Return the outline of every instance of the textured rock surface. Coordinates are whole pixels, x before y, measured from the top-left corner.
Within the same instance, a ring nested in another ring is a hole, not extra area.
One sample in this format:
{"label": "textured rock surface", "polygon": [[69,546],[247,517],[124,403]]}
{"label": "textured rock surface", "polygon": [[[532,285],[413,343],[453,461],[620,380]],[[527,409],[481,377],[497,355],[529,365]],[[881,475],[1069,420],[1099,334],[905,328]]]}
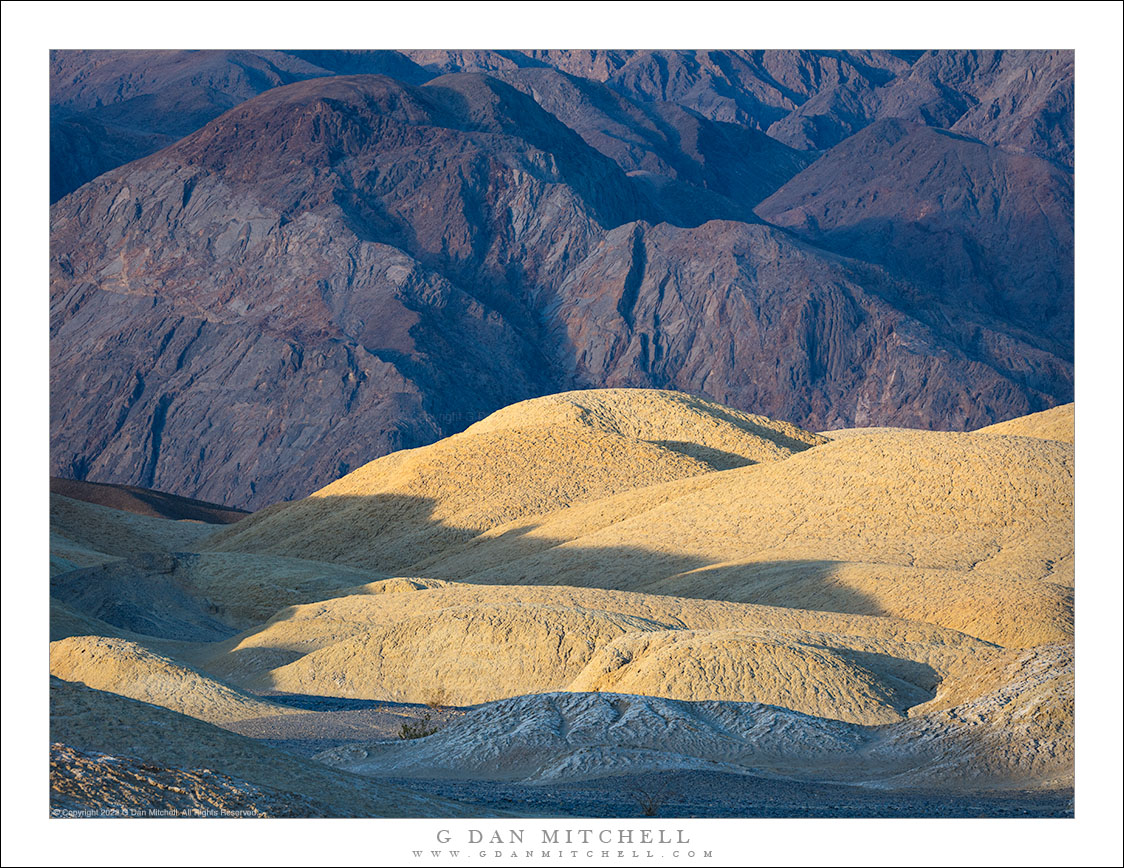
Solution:
{"label": "textured rock surface", "polygon": [[486,705],[422,741],[344,747],[318,755],[323,762],[361,774],[548,782],[652,770],[687,769],[746,772],[792,778],[866,783],[885,788],[934,787],[941,790],[1014,787],[1057,787],[1073,782],[1072,651],[1063,647],[1023,654],[1002,687],[955,708],[876,728],[827,720],[764,705],[728,702],[690,702],[615,694],[551,694],[516,698]]}
{"label": "textured rock surface", "polygon": [[1074,57],[1072,51],[929,51],[919,58],[907,72],[890,83],[879,95],[881,117],[895,117],[946,128],[1016,152],[1036,153],[1071,169],[1074,163]]}
{"label": "textured rock surface", "polygon": [[311,78],[350,73],[387,74],[417,84],[432,76],[394,51],[293,52],[232,50],[55,50],[50,53],[50,82],[52,115],[51,138],[51,198],[53,202],[100,174],[165,147],[247,99],[272,88]]}
{"label": "textured rock surface", "polygon": [[[252,505],[297,493],[381,452],[425,442],[542,388],[544,372],[525,301],[510,289],[557,282],[566,263],[584,256],[604,221],[612,226],[644,209],[624,173],[523,95],[497,82],[455,76],[417,90],[381,77],[351,77],[309,82],[271,91],[161,153],[103,177],[55,205],[52,419],[57,431],[85,432],[55,440],[54,463],[70,477],[112,478],[175,492],[191,489],[214,501]],[[443,269],[467,291],[421,262]]]}
{"label": "textured rock surface", "polygon": [[205,769],[168,768],[132,757],[112,756],[94,751],[82,751],[68,745],[56,743],[50,747],[51,814],[57,817],[217,817],[246,818],[331,816],[330,809],[315,800],[253,784]]}
{"label": "textured rock surface", "polygon": [[[1072,368],[1063,361],[1073,355],[1073,175],[1038,157],[1010,154],[959,135],[898,120],[883,120],[848,139],[757,207],[761,217],[790,229],[804,239],[847,256],[881,264],[911,282],[913,295],[898,302],[932,322],[948,316],[966,354],[1017,374],[1025,382],[1056,395],[1072,387]],[[1012,334],[1047,352],[1048,366],[1032,352],[1009,346]]]}
{"label": "textured rock surface", "polygon": [[[960,312],[936,324],[928,314],[920,314],[901,297],[914,291],[880,269],[832,256],[769,227],[717,220],[693,229],[633,222],[609,233],[588,258],[569,273],[547,313],[555,361],[578,385],[677,388],[779,418],[795,420],[809,429],[880,424],[946,428],[953,419],[987,420],[1010,407],[1018,415],[1050,404],[1056,391],[1072,389],[1072,368],[1054,354],[986,323],[965,322]],[[967,354],[958,333],[971,328],[982,350]],[[826,157],[789,183],[796,184],[830,158]]]}

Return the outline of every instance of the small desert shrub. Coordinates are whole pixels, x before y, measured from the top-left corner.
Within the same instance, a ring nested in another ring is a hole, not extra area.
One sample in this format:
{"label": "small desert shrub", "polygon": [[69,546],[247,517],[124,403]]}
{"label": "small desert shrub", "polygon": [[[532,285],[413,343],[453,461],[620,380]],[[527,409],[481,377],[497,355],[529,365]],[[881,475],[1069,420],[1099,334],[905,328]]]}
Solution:
{"label": "small desert shrub", "polygon": [[643,817],[655,817],[665,802],[674,795],[663,788],[655,789],[646,788],[633,791],[632,796],[638,805]]}
{"label": "small desert shrub", "polygon": [[436,726],[432,724],[431,717],[428,713],[415,722],[405,721],[401,724],[398,735],[400,739],[407,740],[421,738],[434,734],[437,730]]}

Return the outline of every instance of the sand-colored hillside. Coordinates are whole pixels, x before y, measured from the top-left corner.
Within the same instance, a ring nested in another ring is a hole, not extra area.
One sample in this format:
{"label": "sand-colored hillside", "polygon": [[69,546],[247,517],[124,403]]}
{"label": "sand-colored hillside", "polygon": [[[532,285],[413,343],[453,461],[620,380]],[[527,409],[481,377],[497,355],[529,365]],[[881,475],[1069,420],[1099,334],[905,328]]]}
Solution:
{"label": "sand-colored hillside", "polygon": [[[327,761],[369,775],[551,781],[668,769],[708,769],[886,786],[1015,787],[1072,785],[1073,445],[1044,436],[883,430],[824,438],[673,393],[602,389],[523,402],[439,443],[380,458],[303,501],[271,507],[217,532],[53,497],[56,567],[73,566],[52,578],[52,672],[69,681],[52,689],[86,709],[78,737],[52,736],[74,748],[144,758],[176,778],[206,763],[189,743],[205,719],[262,737],[329,743],[379,737],[364,723],[353,731],[332,716],[384,713],[347,706],[355,701],[480,707],[446,712],[439,733],[409,742],[329,750]],[[128,743],[125,725],[104,743],[94,738],[98,715],[137,716],[127,696],[191,715],[177,754]],[[261,773],[255,762],[207,766],[247,785],[277,788],[280,776]],[[272,691],[296,694],[315,711],[302,715],[260,696]],[[132,793],[129,768],[122,767],[119,784]]]}
{"label": "sand-colored hillside", "polygon": [[158,551],[183,551],[191,549],[214,530],[216,526],[194,521],[179,521],[140,515],[78,500],[52,493],[50,497],[50,523],[52,556],[57,555],[76,566],[89,566],[138,553]]}
{"label": "sand-colored hillside", "polygon": [[1075,405],[1071,403],[1032,414],[998,423],[978,429],[977,433],[1031,437],[1054,440],[1074,444],[1074,431]]}
{"label": "sand-colored hillside", "polygon": [[579,676],[570,683],[569,690],[635,694],[693,700],[730,700],[759,702],[829,719],[868,724],[888,723],[903,719],[908,708],[928,699],[928,691],[893,674],[894,668],[905,669],[912,661],[898,657],[885,662],[875,654],[856,650],[866,644],[806,631],[732,630],[710,631],[667,631],[652,635],[630,634],[601,648]]}
{"label": "sand-colored hillside", "polygon": [[[724,419],[722,409],[668,393],[598,389],[515,404],[441,444],[382,458],[303,501],[254,515],[206,543],[221,550],[304,556],[397,573],[490,584],[568,584],[931,621],[999,644],[1023,647],[1072,637],[1073,451],[1070,445],[1038,439],[895,430],[841,439],[725,471],[680,464],[694,460],[651,445],[693,436],[710,450],[751,452],[748,443],[778,445],[750,429],[768,422]],[[714,417],[715,439],[706,440],[704,420]],[[661,413],[669,417],[671,428],[659,428]]]}
{"label": "sand-colored hillside", "polygon": [[134,758],[172,769],[206,769],[289,796],[296,802],[311,800],[324,812],[341,817],[471,816],[477,813],[471,806],[367,780],[259,744],[251,739],[167,709],[51,677],[50,694],[50,742],[64,743],[80,750]]}
{"label": "sand-colored hillside", "polygon": [[517,522],[494,530],[447,557],[428,558],[413,568],[427,575],[485,583],[563,583],[927,620],[1000,644],[1025,646],[1067,640],[1072,636],[1073,533],[1073,447],[1044,440],[929,432],[891,432],[829,443],[780,462],[710,474],[704,478],[633,492],[602,502],[573,507],[532,522]]}
{"label": "sand-colored hillside", "polygon": [[440,702],[463,705],[551,690],[612,691],[680,698],[763,702],[834,719],[877,724],[902,719],[910,707],[930,700],[942,680],[992,661],[1000,650],[954,631],[915,622],[592,589],[536,587],[449,585],[410,593],[352,596],[284,610],[260,629],[188,652],[194,666],[250,689],[411,702]]}
{"label": "sand-colored hillside", "polygon": [[715,470],[783,459],[794,453],[824,442],[823,438],[788,423],[750,414],[685,393],[646,389],[590,389],[562,393],[521,402],[502,409],[468,428],[465,433],[471,435],[521,428],[582,428],[619,435],[662,446],[707,461]]}
{"label": "sand-colored hillside", "polygon": [[782,459],[823,440],[813,434],[676,393],[647,390],[595,390],[532,400],[508,407],[459,434],[430,446],[396,453],[369,463],[304,500],[263,510],[208,540],[209,550],[266,553],[351,564],[394,574],[422,556],[457,548],[486,530],[520,518],[546,514],[576,503],[590,503],[622,492],[708,473],[721,468]]}
{"label": "sand-colored hillside", "polygon": [[58,678],[153,704],[216,724],[267,716],[299,712],[252,696],[128,640],[93,636],[76,636],[50,643],[50,673]]}

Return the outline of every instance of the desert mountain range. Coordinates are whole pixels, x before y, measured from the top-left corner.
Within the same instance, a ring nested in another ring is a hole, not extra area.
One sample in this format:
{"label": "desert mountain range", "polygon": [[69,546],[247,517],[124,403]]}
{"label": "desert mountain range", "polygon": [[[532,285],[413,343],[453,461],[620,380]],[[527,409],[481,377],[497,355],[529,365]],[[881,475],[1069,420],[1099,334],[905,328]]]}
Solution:
{"label": "desert mountain range", "polygon": [[[424,51],[54,51],[51,56],[51,474],[72,480],[137,487],[248,510],[303,497],[382,456],[436,443],[514,403],[576,389],[633,388],[682,391],[750,415],[788,420],[808,431],[874,427],[968,431],[1073,401],[1073,52],[1063,51]],[[714,454],[678,454],[674,464],[641,464],[645,481],[673,483]]]}

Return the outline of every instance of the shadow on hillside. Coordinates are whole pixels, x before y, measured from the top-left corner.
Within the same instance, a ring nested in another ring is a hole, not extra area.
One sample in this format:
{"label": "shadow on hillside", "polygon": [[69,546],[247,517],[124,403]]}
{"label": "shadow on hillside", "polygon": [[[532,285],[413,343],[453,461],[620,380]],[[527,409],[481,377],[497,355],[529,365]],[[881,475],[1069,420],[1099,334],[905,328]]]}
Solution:
{"label": "shadow on hillside", "polygon": [[[886,615],[876,598],[833,581],[839,564],[831,560],[802,559],[719,565],[704,557],[629,546],[585,546],[537,533],[538,518],[533,516],[501,533],[451,525],[433,517],[434,498],[383,494],[367,496],[341,495],[311,498],[257,515],[222,533],[215,547],[224,551],[281,555],[340,564],[391,576],[420,577],[475,584],[524,585],[562,585],[761,604],[786,608],[807,608],[862,615]],[[508,517],[496,515],[494,525],[504,524]]]}

